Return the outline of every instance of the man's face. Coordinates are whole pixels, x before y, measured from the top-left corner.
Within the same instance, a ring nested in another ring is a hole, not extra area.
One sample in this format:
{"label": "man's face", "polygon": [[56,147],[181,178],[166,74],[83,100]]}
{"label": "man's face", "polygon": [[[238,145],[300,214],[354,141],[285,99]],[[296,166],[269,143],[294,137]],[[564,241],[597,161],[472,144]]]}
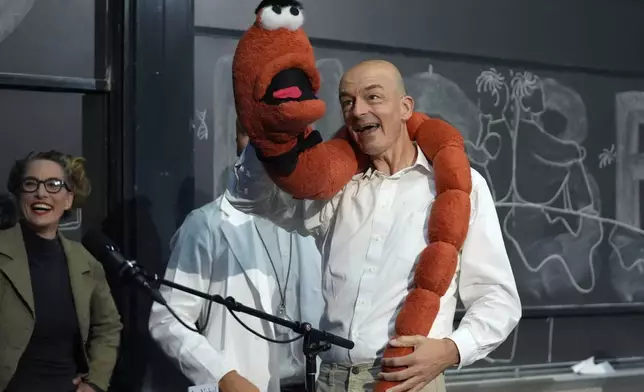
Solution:
{"label": "man's face", "polygon": [[413,100],[404,94],[402,84],[394,67],[370,64],[368,65],[359,65],[345,74],[340,83],[340,102],[345,123],[355,141],[363,152],[372,157],[381,155],[391,148],[399,138],[406,122],[413,113]]}

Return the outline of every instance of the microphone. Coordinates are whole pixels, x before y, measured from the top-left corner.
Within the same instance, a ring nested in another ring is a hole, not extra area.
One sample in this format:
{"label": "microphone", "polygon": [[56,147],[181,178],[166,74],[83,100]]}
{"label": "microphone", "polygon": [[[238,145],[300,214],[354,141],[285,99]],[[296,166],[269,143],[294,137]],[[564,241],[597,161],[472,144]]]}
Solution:
{"label": "microphone", "polygon": [[16,201],[14,196],[9,193],[4,194],[0,194],[0,230],[5,230],[14,227],[17,223],[19,219],[19,208]]}
{"label": "microphone", "polygon": [[167,302],[157,289],[153,288],[146,279],[135,267],[135,262],[127,260],[119,251],[115,244],[109,238],[99,231],[95,230],[89,232],[82,238],[81,242],[86,249],[107,269],[117,271],[119,276],[127,282],[132,282],[137,286],[145,291],[151,296],[153,300],[167,307]]}

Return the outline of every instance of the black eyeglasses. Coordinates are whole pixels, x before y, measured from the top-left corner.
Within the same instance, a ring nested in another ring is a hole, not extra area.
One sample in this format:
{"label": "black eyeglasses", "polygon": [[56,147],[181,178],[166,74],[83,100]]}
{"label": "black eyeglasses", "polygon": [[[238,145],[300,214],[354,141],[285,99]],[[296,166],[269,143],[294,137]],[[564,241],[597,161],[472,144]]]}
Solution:
{"label": "black eyeglasses", "polygon": [[39,180],[32,177],[28,177],[22,180],[21,187],[22,192],[28,193],[32,193],[37,191],[40,185],[40,184],[44,184],[45,190],[49,193],[54,194],[60,192],[64,188],[70,190],[66,183],[62,180],[56,178],[52,178],[44,180]]}

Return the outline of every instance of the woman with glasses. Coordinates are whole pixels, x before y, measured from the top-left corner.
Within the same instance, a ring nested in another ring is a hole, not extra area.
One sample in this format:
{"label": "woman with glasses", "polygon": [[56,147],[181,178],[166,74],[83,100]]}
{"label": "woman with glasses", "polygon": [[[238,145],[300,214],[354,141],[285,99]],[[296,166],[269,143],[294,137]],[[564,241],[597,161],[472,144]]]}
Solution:
{"label": "woman with glasses", "polygon": [[85,172],[83,158],[76,158],[54,151],[30,155],[14,164],[8,179],[8,189],[16,198],[21,216],[19,223],[10,229],[0,230],[0,390],[7,392],[73,392],[106,392],[117,355],[122,325],[101,265],[78,243],[67,239],[57,230],[62,217],[72,209],[80,206],[90,193],[90,184]]}

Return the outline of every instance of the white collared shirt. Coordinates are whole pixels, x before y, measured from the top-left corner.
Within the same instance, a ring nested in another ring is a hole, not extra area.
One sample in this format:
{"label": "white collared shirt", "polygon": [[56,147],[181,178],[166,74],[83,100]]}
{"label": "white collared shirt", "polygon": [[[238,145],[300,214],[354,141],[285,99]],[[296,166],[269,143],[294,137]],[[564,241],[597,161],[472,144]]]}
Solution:
{"label": "white collared shirt", "polygon": [[[395,317],[408,292],[418,256],[427,244],[427,224],[431,206],[436,194],[431,166],[420,150],[414,165],[390,176],[371,170],[355,176],[331,201],[296,200],[278,189],[267,176],[252,147],[247,147],[235,166],[234,177],[225,196],[240,210],[262,216],[287,229],[313,235],[322,255],[322,292],[327,305],[319,328],[354,341],[355,347],[351,350],[335,347],[319,356],[326,362],[353,364],[374,361],[394,333]],[[505,340],[521,318],[521,306],[509,260],[506,252],[494,203],[486,182],[478,172],[472,170],[471,217],[468,235],[459,258],[459,266],[447,292],[441,299],[440,311],[429,334],[433,338],[449,338],[456,343],[461,357],[460,366],[465,366],[485,357]],[[466,308],[466,314],[457,329],[452,331],[458,294]]]}

